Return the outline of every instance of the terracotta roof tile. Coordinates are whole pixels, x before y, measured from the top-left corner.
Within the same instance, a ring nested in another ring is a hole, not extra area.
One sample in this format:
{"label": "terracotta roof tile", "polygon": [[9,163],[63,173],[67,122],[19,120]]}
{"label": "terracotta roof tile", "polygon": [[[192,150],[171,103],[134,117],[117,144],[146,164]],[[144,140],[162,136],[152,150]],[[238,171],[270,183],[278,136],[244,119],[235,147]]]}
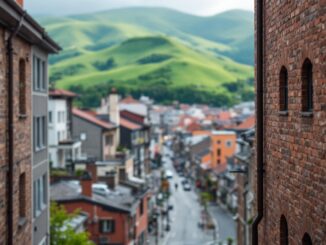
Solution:
{"label": "terracotta roof tile", "polygon": [[135,99],[131,96],[129,96],[125,98],[120,101],[121,104],[141,104],[141,102]]}
{"label": "terracotta roof tile", "polygon": [[113,129],[117,127],[113,124],[99,119],[91,113],[87,112],[88,111],[83,111],[76,108],[73,108],[72,113],[73,111],[73,115],[81,118],[94,124],[95,124],[100,127],[107,129]]}
{"label": "terracotta roof tile", "polygon": [[136,130],[141,129],[141,126],[126,119],[122,118],[120,118],[120,125],[131,130]]}
{"label": "terracotta roof tile", "polygon": [[78,95],[74,93],[73,92],[61,89],[56,89],[54,90],[49,90],[49,95],[55,97],[75,97]]}

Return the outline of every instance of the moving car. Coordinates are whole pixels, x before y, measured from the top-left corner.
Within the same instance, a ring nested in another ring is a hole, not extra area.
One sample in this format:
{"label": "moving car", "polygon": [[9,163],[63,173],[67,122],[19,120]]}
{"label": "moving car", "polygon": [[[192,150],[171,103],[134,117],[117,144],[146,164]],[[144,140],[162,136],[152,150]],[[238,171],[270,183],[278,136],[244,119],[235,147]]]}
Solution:
{"label": "moving car", "polygon": [[191,187],[189,183],[188,182],[184,184],[183,187],[184,191],[191,191]]}

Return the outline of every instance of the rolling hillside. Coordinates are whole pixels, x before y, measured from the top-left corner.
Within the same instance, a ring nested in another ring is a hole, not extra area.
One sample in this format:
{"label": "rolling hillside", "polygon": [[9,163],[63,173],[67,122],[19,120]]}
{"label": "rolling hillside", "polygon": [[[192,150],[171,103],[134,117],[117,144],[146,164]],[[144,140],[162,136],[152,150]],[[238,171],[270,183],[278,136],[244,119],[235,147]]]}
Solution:
{"label": "rolling hillside", "polygon": [[[122,93],[138,94],[143,93],[153,96],[157,101],[166,102],[177,99],[186,102],[200,102],[221,105],[226,105],[241,99],[248,99],[253,93],[252,87],[246,81],[253,76],[252,59],[251,49],[253,33],[251,29],[252,21],[252,13],[244,11],[232,11],[211,17],[202,17],[194,16],[167,9],[152,8],[150,9],[138,8],[114,10],[93,14],[60,18],[42,18],[41,22],[45,25],[47,30],[64,48],[61,54],[51,57],[51,81],[56,82],[56,86],[74,90],[88,96],[81,103],[88,106],[96,106],[102,93],[112,86],[118,87]],[[190,96],[199,91],[202,95]],[[158,91],[166,93],[164,97]]]}

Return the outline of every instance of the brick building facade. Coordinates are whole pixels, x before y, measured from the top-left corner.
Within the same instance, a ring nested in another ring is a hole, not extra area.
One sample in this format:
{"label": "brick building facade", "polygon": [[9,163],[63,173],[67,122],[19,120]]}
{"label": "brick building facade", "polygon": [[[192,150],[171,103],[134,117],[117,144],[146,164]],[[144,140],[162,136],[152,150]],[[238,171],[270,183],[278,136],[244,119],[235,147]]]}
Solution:
{"label": "brick building facade", "polygon": [[264,52],[263,75],[264,87],[263,91],[264,99],[264,174],[264,207],[263,218],[259,225],[259,244],[325,244],[326,238],[326,218],[325,213],[326,193],[325,189],[326,177],[326,20],[326,0],[298,1],[263,1]]}
{"label": "brick building facade", "polygon": [[[33,193],[33,176],[35,175],[33,165],[33,153],[32,139],[33,131],[32,127],[34,111],[32,106],[33,74],[33,57],[36,49],[42,50],[46,54],[58,51],[60,48],[51,40],[40,26],[22,9],[24,1],[0,0],[0,130],[0,176],[1,180],[0,187],[0,244],[39,244],[39,241],[35,242],[34,237],[35,231],[34,227],[33,210],[34,203],[32,201]],[[46,236],[48,224],[41,224],[46,229],[42,237],[46,245]],[[47,83],[46,73],[43,77]],[[44,215],[48,216],[47,211]],[[46,173],[48,164],[46,164]],[[47,103],[47,96],[45,100]]]}

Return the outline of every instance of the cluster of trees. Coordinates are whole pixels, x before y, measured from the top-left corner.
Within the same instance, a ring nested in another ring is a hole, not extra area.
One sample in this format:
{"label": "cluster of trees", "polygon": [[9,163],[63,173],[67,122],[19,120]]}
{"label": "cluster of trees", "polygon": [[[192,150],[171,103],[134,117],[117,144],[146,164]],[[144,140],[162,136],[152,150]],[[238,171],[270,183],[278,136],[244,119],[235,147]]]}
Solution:
{"label": "cluster of trees", "polygon": [[50,245],[94,245],[94,243],[89,240],[89,234],[86,232],[80,232],[76,233],[69,225],[69,221],[75,217],[80,211],[78,210],[71,214],[68,214],[64,207],[57,204],[53,202],[51,203],[50,212],[51,216],[50,217]]}
{"label": "cluster of trees", "polygon": [[63,77],[76,75],[77,74],[86,67],[82,64],[73,64],[75,65],[68,66],[63,69],[53,72],[50,76],[50,82],[52,83],[62,79]]}
{"label": "cluster of trees", "polygon": [[141,64],[145,64],[158,63],[165,61],[172,58],[172,56],[171,55],[163,54],[153,54],[151,55],[138,60],[137,63]]}

